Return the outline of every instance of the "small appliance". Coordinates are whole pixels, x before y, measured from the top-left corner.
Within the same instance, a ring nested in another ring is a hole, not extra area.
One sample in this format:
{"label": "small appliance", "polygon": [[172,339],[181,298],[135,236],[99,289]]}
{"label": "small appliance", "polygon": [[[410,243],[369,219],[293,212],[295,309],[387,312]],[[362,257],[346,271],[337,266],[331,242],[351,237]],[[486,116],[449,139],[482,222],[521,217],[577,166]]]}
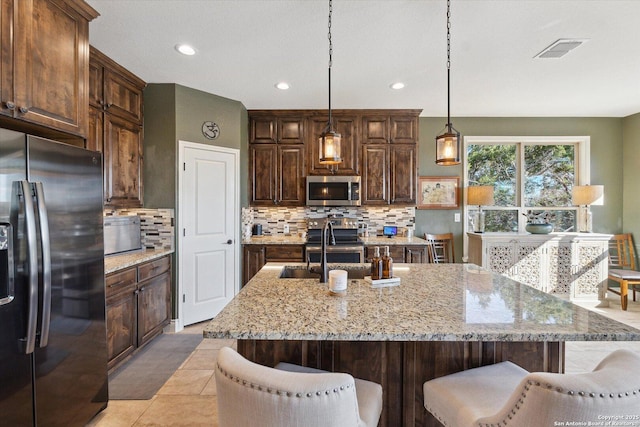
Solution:
{"label": "small appliance", "polygon": [[333,175],[331,176],[307,176],[306,183],[306,204],[309,206],[361,206],[360,187],[360,176],[339,176]]}

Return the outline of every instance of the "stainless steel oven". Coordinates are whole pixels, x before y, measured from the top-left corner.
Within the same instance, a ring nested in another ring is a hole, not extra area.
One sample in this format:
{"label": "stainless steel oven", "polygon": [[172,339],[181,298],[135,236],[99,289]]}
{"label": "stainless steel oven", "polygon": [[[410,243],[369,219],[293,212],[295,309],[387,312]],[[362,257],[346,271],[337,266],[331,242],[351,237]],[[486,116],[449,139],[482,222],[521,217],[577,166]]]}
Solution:
{"label": "stainless steel oven", "polygon": [[360,263],[364,262],[364,245],[362,241],[358,236],[358,221],[353,218],[323,218],[319,219],[309,219],[307,222],[308,230],[306,248],[306,255],[308,260],[313,263],[319,263],[321,258],[321,238],[322,230],[326,221],[330,221],[333,227],[333,231],[335,240],[335,245],[327,245],[327,262],[332,263]]}
{"label": "stainless steel oven", "polygon": [[[336,245],[327,245],[327,262],[332,263],[362,263],[364,259],[364,247],[361,245]],[[306,252],[308,260],[312,263],[319,263],[321,258],[321,245],[308,245],[306,247]]]}

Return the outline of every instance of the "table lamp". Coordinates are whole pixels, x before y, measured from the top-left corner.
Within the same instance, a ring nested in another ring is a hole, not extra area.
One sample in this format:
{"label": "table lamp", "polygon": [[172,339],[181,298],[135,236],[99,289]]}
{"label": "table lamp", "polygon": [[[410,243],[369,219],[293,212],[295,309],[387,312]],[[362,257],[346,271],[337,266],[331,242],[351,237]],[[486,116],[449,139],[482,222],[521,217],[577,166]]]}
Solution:
{"label": "table lamp", "polygon": [[580,206],[580,214],[578,218],[578,232],[592,232],[592,215],[590,209],[590,205],[603,205],[603,185],[585,185],[583,186],[574,186],[572,190],[572,200],[574,205]]}
{"label": "table lamp", "polygon": [[473,231],[477,233],[483,233],[485,226],[485,214],[482,210],[482,206],[489,206],[494,204],[494,186],[472,186],[467,188],[467,205],[478,205],[478,210],[474,216],[473,225]]}

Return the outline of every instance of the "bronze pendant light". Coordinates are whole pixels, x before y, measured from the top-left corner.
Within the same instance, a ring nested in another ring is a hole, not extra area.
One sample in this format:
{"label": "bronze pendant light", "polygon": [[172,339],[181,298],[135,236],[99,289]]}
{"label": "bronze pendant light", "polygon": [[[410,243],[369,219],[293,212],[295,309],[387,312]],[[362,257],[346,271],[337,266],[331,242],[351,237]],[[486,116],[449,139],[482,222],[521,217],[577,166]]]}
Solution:
{"label": "bronze pendant light", "polygon": [[319,163],[331,168],[336,167],[342,162],[341,153],[341,134],[334,131],[332,122],[331,99],[331,78],[332,56],[332,36],[331,32],[332,20],[332,0],[329,0],[328,38],[329,42],[328,84],[328,122],[326,127],[320,136],[319,141]]}
{"label": "bronze pendant light", "polygon": [[450,29],[451,25],[450,20],[450,0],[447,0],[447,124],[443,133],[436,137],[436,164],[445,166],[456,165],[460,164],[460,132],[453,127],[450,117],[450,38]]}

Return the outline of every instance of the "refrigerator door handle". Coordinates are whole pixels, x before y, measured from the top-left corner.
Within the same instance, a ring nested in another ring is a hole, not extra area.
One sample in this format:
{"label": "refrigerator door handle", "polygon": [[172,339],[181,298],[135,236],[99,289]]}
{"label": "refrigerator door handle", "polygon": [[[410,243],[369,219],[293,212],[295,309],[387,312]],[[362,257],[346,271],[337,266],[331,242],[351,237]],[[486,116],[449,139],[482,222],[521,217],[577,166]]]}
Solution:
{"label": "refrigerator door handle", "polygon": [[27,246],[28,292],[27,331],[25,342],[25,353],[30,354],[34,352],[35,348],[37,323],[38,317],[38,255],[35,214],[33,199],[30,183],[24,179],[19,182],[19,197],[24,205],[24,210]]}
{"label": "refrigerator door handle", "polygon": [[41,182],[31,184],[35,194],[36,204],[39,219],[42,271],[43,294],[42,299],[42,315],[39,347],[47,347],[48,341],[50,324],[52,295],[51,276],[51,263],[50,240],[49,226],[47,209],[45,201],[43,186]]}

